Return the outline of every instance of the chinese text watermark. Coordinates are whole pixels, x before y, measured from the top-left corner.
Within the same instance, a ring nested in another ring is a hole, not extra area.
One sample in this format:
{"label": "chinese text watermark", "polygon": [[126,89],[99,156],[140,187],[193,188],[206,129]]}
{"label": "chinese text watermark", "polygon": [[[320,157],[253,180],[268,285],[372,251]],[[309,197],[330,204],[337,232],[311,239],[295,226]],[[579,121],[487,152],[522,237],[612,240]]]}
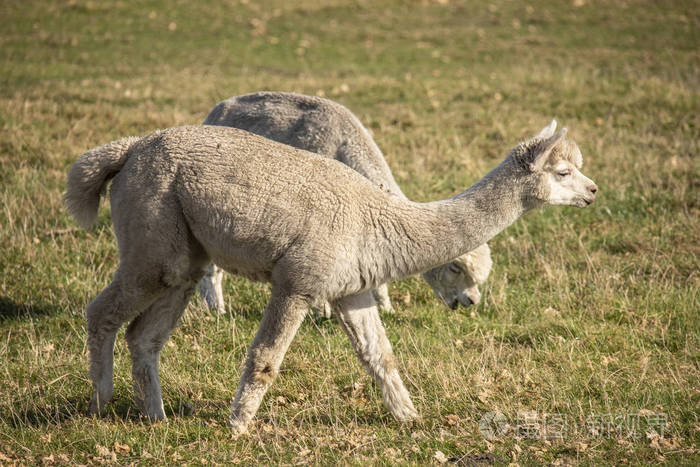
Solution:
{"label": "chinese text watermark", "polygon": [[591,438],[614,438],[637,439],[649,434],[654,433],[662,438],[669,422],[667,414],[645,410],[635,413],[613,414],[609,413],[589,415],[584,421],[574,422],[566,414],[554,413],[541,413],[534,411],[520,411],[514,416],[508,417],[499,411],[485,412],[479,422],[479,429],[482,435],[488,440],[504,439],[509,437],[527,439],[563,440],[571,436],[583,436]]}

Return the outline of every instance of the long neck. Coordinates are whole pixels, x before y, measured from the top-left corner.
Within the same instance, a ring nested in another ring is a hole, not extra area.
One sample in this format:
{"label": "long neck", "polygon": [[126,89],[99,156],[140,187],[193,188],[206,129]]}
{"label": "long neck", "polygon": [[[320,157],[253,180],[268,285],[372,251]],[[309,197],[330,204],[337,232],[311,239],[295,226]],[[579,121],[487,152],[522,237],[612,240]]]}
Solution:
{"label": "long neck", "polygon": [[339,152],[340,160],[368,179],[383,190],[402,198],[407,199],[395,180],[382,152],[376,144],[369,132],[355,116],[348,111],[347,115],[353,124],[344,129],[348,143]]}
{"label": "long neck", "polygon": [[391,271],[392,278],[401,277],[423,271],[447,262],[476,248],[506,228],[535,206],[523,196],[524,190],[522,176],[511,160],[507,159],[482,179],[466,191],[446,200],[429,203],[406,203],[395,218],[391,220],[393,230],[400,233],[386,238],[389,248],[396,254],[387,259],[386,269]]}

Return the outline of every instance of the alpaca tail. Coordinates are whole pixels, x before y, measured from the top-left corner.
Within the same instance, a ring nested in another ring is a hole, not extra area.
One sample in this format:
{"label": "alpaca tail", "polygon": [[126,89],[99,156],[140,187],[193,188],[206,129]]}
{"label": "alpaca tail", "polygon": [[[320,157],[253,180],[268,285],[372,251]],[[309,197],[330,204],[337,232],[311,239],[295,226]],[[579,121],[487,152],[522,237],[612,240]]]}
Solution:
{"label": "alpaca tail", "polygon": [[96,221],[100,198],[108,181],[118,173],[128,159],[128,150],[140,138],[132,137],[127,137],[95,148],[82,155],[71,167],[68,174],[67,191],[63,198],[69,212],[82,227],[87,229]]}

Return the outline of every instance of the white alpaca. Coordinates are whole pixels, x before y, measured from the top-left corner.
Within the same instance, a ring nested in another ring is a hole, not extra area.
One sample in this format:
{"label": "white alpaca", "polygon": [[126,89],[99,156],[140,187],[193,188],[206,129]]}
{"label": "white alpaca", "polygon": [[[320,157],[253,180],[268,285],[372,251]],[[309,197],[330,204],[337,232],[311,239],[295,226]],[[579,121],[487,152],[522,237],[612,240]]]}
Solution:
{"label": "white alpaca", "polygon": [[[232,97],[217,104],[202,124],[235,127],[302,149],[335,159],[349,166],[389,193],[406,198],[397,184],[385,159],[369,133],[353,113],[345,107],[330,100],[292,93],[272,92],[260,92],[252,94]],[[478,285],[486,281],[491,269],[492,262],[488,245],[484,244],[448,263],[425,272],[423,276],[446,306],[455,309],[460,302],[464,307],[480,303],[481,296]],[[212,264],[199,285],[200,293],[209,307],[221,313],[225,312],[222,286],[223,270]],[[374,292],[380,307],[387,311],[393,311],[386,284],[382,284]],[[330,318],[330,307],[326,302],[322,308],[324,317]]]}
{"label": "white alpaca", "polygon": [[251,346],[233,404],[230,426],[236,435],[245,431],[279,370],[281,362],[310,305],[330,301],[362,364],[381,389],[385,404],[397,420],[412,420],[418,416],[399,375],[392,350],[370,291],[381,284],[443,264],[481,245],[533,208],[554,204],[584,207],[593,202],[598,188],[578,170],[583,160],[576,144],[564,138],[565,129],[554,135],[554,121],[537,136],[513,149],[503,162],[467,191],[440,202],[415,203],[382,191],[364,177],[339,162],[233,128],[213,126],[180,127],[159,131],[140,139],[127,138],[98,147],[81,156],[70,169],[65,200],[72,215],[86,228],[96,220],[100,194],[110,177],[112,217],[121,259],[113,280],[86,308],[90,371],[94,389],[89,411],[100,414],[113,395],[113,350],[116,333],[123,323],[129,321],[126,337],[132,360],[132,372],[137,403],[150,419],[165,419],[158,373],[158,356],[203,274],[203,269],[211,260],[230,272],[271,283],[271,297]]}

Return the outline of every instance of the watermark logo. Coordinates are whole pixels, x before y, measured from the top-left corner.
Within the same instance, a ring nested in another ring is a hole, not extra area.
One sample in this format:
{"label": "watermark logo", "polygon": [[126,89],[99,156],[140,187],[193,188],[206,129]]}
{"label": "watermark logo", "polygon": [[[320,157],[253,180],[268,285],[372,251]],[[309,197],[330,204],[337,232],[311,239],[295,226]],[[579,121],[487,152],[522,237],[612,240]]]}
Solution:
{"label": "watermark logo", "polygon": [[663,437],[669,422],[667,414],[663,413],[657,413],[647,410],[642,410],[636,413],[620,414],[607,413],[590,415],[581,423],[572,422],[567,415],[556,413],[541,413],[534,411],[520,411],[513,417],[509,417],[499,411],[491,411],[484,413],[479,422],[479,429],[484,438],[491,441],[509,437],[523,439],[563,440],[573,435],[591,438],[613,438],[638,439],[645,435]]}
{"label": "watermark logo", "polygon": [[505,415],[499,412],[486,412],[479,421],[479,429],[482,435],[488,440],[492,441],[498,439],[503,438],[508,435],[509,427],[508,420]]}

